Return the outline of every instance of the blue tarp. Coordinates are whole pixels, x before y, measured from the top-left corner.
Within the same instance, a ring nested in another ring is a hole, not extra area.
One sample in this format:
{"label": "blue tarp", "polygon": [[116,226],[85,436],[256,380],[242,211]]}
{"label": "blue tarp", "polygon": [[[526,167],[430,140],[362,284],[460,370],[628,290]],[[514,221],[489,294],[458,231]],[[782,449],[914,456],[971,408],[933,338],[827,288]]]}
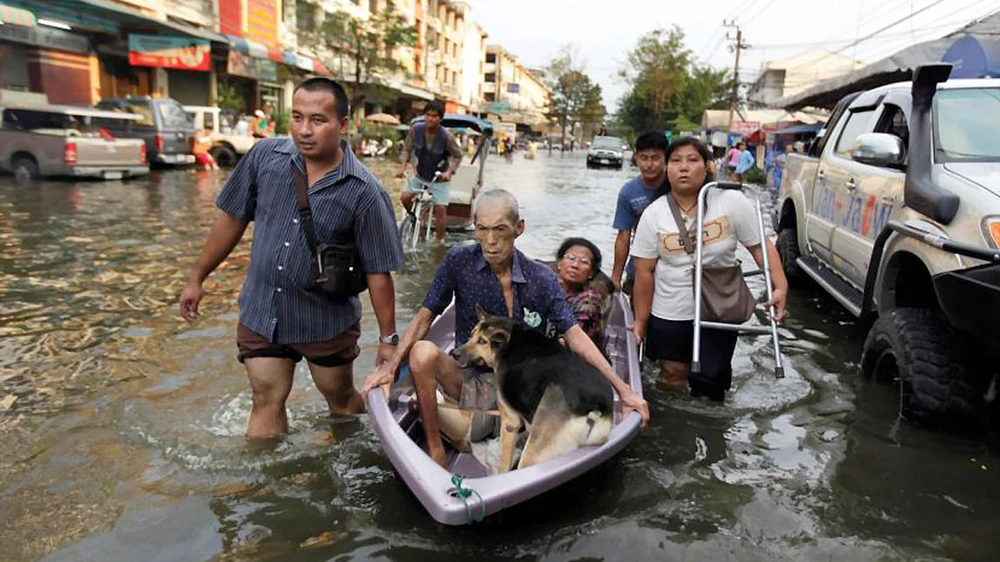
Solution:
{"label": "blue tarp", "polygon": [[995,78],[1000,77],[1000,40],[994,40],[966,35],[953,43],[941,58],[942,62],[948,62],[954,65],[950,78]]}

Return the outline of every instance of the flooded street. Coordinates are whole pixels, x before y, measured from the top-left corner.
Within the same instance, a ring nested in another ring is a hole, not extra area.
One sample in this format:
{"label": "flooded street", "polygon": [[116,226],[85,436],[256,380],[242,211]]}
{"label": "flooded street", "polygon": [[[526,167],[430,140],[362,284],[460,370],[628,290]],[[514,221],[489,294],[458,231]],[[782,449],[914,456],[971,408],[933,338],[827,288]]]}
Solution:
{"label": "flooded street", "polygon": [[[249,260],[248,238],[208,281],[200,321],[188,325],[178,317],[176,299],[215,216],[213,201],[226,172],[164,171],[134,182],[43,182],[23,187],[0,177],[0,560],[407,560],[1000,560],[1000,461],[981,439],[929,432],[897,420],[892,388],[858,383],[857,370],[864,335],[851,316],[819,291],[792,291],[783,331],[787,378],[775,382],[768,340],[741,339],[734,362],[734,388],[723,407],[658,390],[648,371],[646,393],[653,414],[649,427],[616,459],[552,493],[502,513],[496,520],[470,529],[436,525],[395,475],[365,417],[331,425],[303,363],[298,366],[289,415],[293,434],[273,452],[249,451],[243,438],[251,402],[249,385],[236,356],[237,295]],[[583,154],[542,154],[536,160],[488,161],[485,184],[509,189],[519,198],[527,229],[517,246],[532,257],[551,258],[564,236],[586,236],[601,246],[610,273],[614,232],[610,227],[618,189],[635,171],[585,170]],[[406,269],[396,278],[399,331],[418,309],[443,248],[408,255]],[[365,295],[361,357],[354,366],[358,385],[374,365],[376,323]],[[394,164],[368,161],[382,178],[389,178]],[[401,180],[385,179],[397,202]],[[749,284],[759,294],[763,279],[754,276]]]}

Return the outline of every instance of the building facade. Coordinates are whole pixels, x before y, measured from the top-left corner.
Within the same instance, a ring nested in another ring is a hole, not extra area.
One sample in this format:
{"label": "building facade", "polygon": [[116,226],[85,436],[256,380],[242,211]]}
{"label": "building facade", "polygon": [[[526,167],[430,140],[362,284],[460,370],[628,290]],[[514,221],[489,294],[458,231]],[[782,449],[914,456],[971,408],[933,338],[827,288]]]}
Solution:
{"label": "building facade", "polygon": [[840,54],[822,50],[806,52],[782,59],[766,61],[762,64],[760,74],[750,88],[747,96],[752,108],[772,107],[777,100],[785,96],[793,95],[804,90],[821,81],[850,72],[863,66],[862,62]]}
{"label": "building facade", "polygon": [[546,115],[550,93],[548,86],[536,75],[520,63],[514,55],[499,45],[487,45],[485,63],[483,69],[483,93],[486,106],[486,114],[502,122],[512,122],[521,126],[521,130],[529,130],[533,127],[541,126],[547,122]]}
{"label": "building facade", "polygon": [[290,110],[294,84],[310,75],[330,76],[350,83],[355,77],[349,49],[322,36],[323,22],[340,11],[363,20],[388,9],[394,11],[416,30],[416,45],[397,48],[393,55],[402,67],[390,76],[377,76],[377,94],[366,98],[364,112],[387,111],[405,122],[420,113],[428,100],[443,100],[447,112],[470,113],[530,126],[543,120],[548,98],[547,86],[500,46],[487,46],[487,32],[473,20],[469,3],[452,0],[0,0],[0,100],[5,92],[32,93],[52,103],[95,103],[104,98],[135,96],[171,97],[186,105],[213,105],[248,114],[261,107],[279,112]]}

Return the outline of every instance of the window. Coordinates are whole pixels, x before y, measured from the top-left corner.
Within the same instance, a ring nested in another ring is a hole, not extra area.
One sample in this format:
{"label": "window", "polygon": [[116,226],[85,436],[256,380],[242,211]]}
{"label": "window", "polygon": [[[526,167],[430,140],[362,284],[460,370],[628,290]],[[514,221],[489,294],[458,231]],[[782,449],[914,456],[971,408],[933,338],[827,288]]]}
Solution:
{"label": "window", "polygon": [[122,111],[136,114],[142,118],[136,124],[147,126],[154,126],[154,120],[149,101],[138,99],[127,99],[129,100],[111,101],[102,101],[96,106],[100,109],[115,111]]}
{"label": "window", "polygon": [[184,129],[192,126],[191,122],[181,106],[177,103],[169,101],[164,101],[157,104],[157,110],[161,119],[163,128],[166,129]]}
{"label": "window", "polygon": [[855,141],[859,135],[867,131],[868,124],[873,114],[873,110],[851,112],[847,117],[847,120],[841,131],[836,147],[835,152],[845,157],[849,157]]}
{"label": "window", "polygon": [[496,75],[495,71],[490,73],[486,73],[484,77],[484,81],[487,82],[492,83],[496,82]]}
{"label": "window", "polygon": [[486,55],[486,59],[485,59],[487,64],[495,64],[496,60],[496,54],[494,53],[487,53]]}
{"label": "window", "polygon": [[214,130],[215,128],[214,118],[214,114],[210,112],[203,113],[203,128],[210,130]]}
{"label": "window", "polygon": [[898,106],[891,104],[885,104],[883,113],[878,123],[875,128],[875,132],[895,135],[903,141],[904,145],[908,147],[909,135],[908,124],[906,116],[902,109]]}
{"label": "window", "polygon": [[993,88],[939,90],[934,99],[934,122],[935,159],[945,162],[1000,162],[1000,145],[997,141],[1000,136],[1000,90]]}
{"label": "window", "polygon": [[295,7],[296,19],[296,24],[299,29],[311,32],[317,30],[317,6],[306,2],[297,2]]}

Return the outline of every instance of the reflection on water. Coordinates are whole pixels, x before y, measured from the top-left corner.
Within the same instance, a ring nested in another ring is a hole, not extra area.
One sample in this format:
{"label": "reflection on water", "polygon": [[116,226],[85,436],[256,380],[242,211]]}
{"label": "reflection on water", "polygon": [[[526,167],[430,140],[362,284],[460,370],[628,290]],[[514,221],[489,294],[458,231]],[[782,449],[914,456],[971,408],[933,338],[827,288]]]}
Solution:
{"label": "reflection on water", "polygon": [[[251,399],[244,373],[235,359],[236,296],[247,265],[249,244],[244,242],[208,281],[202,319],[190,326],[176,318],[176,298],[215,215],[212,203],[224,174],[171,170],[135,182],[0,184],[0,448],[0,543],[11,560],[133,559],[219,560],[440,559],[611,559],[870,560],[997,559],[1000,547],[993,534],[999,518],[995,458],[982,444],[897,424],[890,390],[855,382],[862,330],[827,297],[807,290],[793,293],[783,333],[787,378],[776,382],[767,340],[740,340],[734,365],[734,392],[722,407],[663,392],[647,377],[652,423],[619,457],[567,485],[471,530],[435,525],[395,476],[365,418],[331,421],[301,364],[289,402],[292,436],[271,451],[249,451],[242,439]],[[486,181],[516,193],[528,228],[517,245],[533,257],[549,258],[565,236],[586,236],[600,245],[610,271],[614,232],[610,227],[617,191],[631,171],[586,170],[581,155],[542,154],[536,160],[490,161]],[[400,329],[417,309],[444,249],[429,249],[412,254],[396,282]],[[377,324],[366,305],[361,345],[366,349],[354,368],[357,383],[372,367]],[[395,166],[376,161],[375,171],[387,179]],[[401,181],[390,179],[389,188],[398,193]],[[760,292],[762,279],[754,277],[750,286]]]}

